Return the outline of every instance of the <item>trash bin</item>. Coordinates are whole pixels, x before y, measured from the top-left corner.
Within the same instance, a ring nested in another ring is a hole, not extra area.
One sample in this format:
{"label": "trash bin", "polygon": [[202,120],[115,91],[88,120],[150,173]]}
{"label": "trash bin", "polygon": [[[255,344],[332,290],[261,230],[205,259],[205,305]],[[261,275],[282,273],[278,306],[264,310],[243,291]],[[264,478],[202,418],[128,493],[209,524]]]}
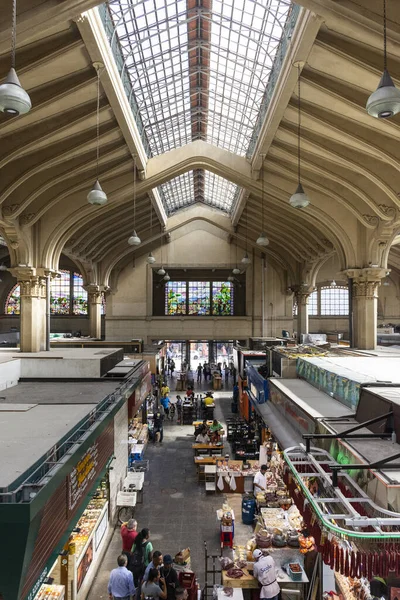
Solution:
{"label": "trash bin", "polygon": [[254,498],[250,497],[244,497],[242,501],[242,522],[247,525],[252,525],[254,521],[256,508],[256,502]]}

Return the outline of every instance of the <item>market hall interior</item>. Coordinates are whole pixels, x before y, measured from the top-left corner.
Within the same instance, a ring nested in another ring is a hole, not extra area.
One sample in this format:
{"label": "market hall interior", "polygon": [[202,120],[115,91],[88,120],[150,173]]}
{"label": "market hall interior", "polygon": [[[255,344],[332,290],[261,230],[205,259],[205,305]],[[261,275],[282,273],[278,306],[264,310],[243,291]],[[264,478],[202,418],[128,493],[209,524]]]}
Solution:
{"label": "market hall interior", "polygon": [[[353,426],[389,414],[366,433],[383,439],[356,440],[351,460],[372,462],[375,449],[388,460],[397,448],[398,426],[396,391],[361,393],[363,385],[396,385],[400,335],[400,191],[399,187],[400,13],[396,0],[260,0],[108,0],[3,0],[0,24],[0,416],[1,435],[0,502],[1,538],[19,532],[21,560],[13,565],[4,548],[0,553],[5,569],[0,579],[0,599],[33,600],[47,576],[53,553],[62,553],[73,528],[87,508],[92,490],[100,490],[89,507],[101,529],[68,593],[83,598],[88,594],[91,578],[84,579],[92,563],[98,566],[110,537],[128,465],[127,427],[142,411],[170,352],[177,368],[170,387],[183,393],[199,365],[213,364],[210,385],[219,394],[232,384],[231,362],[238,378],[241,418],[249,419],[254,401],[266,428],[272,429],[282,451],[289,447],[279,435],[304,443],[296,427],[325,418],[339,418],[342,403]],[[387,474],[373,492],[384,510],[400,510]],[[289,407],[282,421],[279,384],[258,382],[259,367],[263,378],[290,378],[286,392],[298,408]],[[264,356],[255,366],[253,397],[248,369],[251,352]],[[342,435],[346,425],[337,423],[323,435]],[[372,483],[363,479],[362,489],[370,494]],[[62,517],[52,512],[60,505]]]}

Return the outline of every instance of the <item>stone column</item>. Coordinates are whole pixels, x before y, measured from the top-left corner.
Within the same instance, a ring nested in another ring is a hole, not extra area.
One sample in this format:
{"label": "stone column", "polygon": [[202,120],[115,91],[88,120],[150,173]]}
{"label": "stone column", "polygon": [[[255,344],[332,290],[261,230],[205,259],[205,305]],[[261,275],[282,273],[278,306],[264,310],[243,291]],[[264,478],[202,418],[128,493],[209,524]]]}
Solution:
{"label": "stone column", "polygon": [[46,280],[45,275],[36,269],[27,267],[28,268],[20,268],[10,269],[11,274],[18,279],[17,281],[20,286],[21,309],[20,320],[20,348],[22,352],[38,352],[46,349]]}
{"label": "stone column", "polygon": [[352,280],[353,312],[353,344],[355,348],[370,350],[376,348],[377,334],[377,314],[378,288],[382,279],[386,276],[387,270],[380,268],[365,268],[363,269],[351,269],[346,271],[346,275]]}
{"label": "stone column", "polygon": [[309,334],[308,305],[308,301],[309,297],[313,290],[311,288],[303,286],[299,286],[294,289],[294,295],[296,300],[297,306],[297,335],[299,343],[301,339],[301,334]]}
{"label": "stone column", "polygon": [[91,338],[101,339],[101,314],[102,294],[99,286],[95,285],[88,285],[84,287],[88,293],[88,299],[90,334]]}

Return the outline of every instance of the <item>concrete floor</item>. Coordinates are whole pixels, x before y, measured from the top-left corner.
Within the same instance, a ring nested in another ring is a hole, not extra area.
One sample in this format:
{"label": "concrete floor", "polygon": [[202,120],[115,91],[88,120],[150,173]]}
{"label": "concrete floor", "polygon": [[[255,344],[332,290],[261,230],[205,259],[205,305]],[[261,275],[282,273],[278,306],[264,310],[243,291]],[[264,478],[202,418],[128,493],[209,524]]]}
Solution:
{"label": "concrete floor", "polygon": [[[220,554],[219,535],[219,524],[216,518],[216,510],[220,508],[227,497],[221,494],[206,494],[203,487],[198,484],[191,445],[194,440],[192,426],[179,426],[175,423],[166,422],[164,429],[164,439],[162,444],[149,444],[144,457],[150,461],[150,470],[146,473],[143,503],[136,506],[135,513],[139,528],[149,527],[154,550],[159,550],[164,554],[168,553],[174,555],[183,548],[191,547],[191,564],[202,588],[205,582],[204,549],[204,541],[207,541],[209,552],[213,554]],[[107,585],[110,571],[116,567],[116,559],[120,550],[120,535],[117,527],[88,596],[88,600],[99,600],[108,598]],[[226,417],[231,414],[231,391],[216,392],[216,404],[215,415],[223,424]],[[209,384],[202,383],[201,390],[209,389]],[[171,392],[172,402],[176,397],[176,392]],[[169,382],[171,390],[175,389],[174,382]],[[195,385],[195,391],[200,391],[200,386]],[[226,443],[226,453],[231,447]]]}

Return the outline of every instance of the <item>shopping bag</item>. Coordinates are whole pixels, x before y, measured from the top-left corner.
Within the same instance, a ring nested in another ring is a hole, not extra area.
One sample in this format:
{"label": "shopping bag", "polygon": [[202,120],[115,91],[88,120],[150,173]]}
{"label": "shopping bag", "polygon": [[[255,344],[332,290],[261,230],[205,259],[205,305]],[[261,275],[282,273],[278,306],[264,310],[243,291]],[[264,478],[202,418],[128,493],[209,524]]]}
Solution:
{"label": "shopping bag", "polygon": [[232,474],[230,481],[230,487],[232,491],[235,491],[237,486],[236,485],[235,477]]}
{"label": "shopping bag", "polygon": [[220,475],[218,479],[217,485],[218,489],[222,491],[224,489],[224,485],[222,476]]}

